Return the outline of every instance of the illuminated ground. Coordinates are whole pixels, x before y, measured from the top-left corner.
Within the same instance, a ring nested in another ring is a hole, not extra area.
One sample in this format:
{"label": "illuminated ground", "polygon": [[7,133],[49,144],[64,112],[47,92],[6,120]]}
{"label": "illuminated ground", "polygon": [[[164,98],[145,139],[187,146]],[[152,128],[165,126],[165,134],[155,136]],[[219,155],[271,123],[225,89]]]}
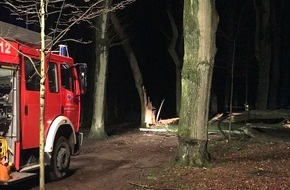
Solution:
{"label": "illuminated ground", "polygon": [[[71,175],[65,179],[57,182],[50,182],[46,184],[46,190],[71,190],[75,189],[80,190],[128,190],[145,189],[206,190],[210,189],[214,190],[229,189],[288,189],[290,185],[290,176],[289,172],[290,164],[290,143],[286,142],[263,142],[247,138],[241,138],[227,142],[219,134],[210,134],[209,149],[211,156],[211,164],[204,168],[179,168],[169,167],[170,161],[173,157],[177,142],[177,138],[174,134],[163,133],[139,132],[138,129],[116,134],[105,140],[97,141],[86,139],[80,155],[72,159],[71,168]],[[31,190],[38,190],[37,180],[24,183],[11,189]]]}

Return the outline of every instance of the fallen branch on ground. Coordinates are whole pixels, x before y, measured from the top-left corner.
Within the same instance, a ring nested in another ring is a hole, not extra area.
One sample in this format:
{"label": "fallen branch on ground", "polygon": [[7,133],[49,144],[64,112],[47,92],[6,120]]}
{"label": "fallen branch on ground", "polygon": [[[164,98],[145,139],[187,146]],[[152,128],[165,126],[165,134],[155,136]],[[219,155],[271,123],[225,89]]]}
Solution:
{"label": "fallen branch on ground", "polygon": [[145,189],[160,190],[178,190],[175,188],[162,188],[149,186],[134,182],[128,182],[129,184],[135,186],[140,187]]}

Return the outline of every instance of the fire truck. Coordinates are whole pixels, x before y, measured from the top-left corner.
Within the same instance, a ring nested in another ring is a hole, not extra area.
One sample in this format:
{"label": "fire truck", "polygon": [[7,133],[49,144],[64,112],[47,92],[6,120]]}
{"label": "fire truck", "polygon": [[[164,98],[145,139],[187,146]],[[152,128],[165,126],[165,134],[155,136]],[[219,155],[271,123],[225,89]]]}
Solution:
{"label": "fire truck", "polygon": [[[37,45],[27,44],[14,40],[10,40],[0,37],[0,157],[5,156],[11,169],[13,177],[9,180],[4,182],[0,182],[0,185],[7,185],[35,176],[39,167],[39,139],[40,117],[40,51]],[[76,64],[73,59],[68,56],[67,46],[60,46],[60,50],[56,51],[46,52],[45,63],[45,93],[44,120],[45,142],[44,148],[45,156],[45,163],[50,175],[51,179],[58,180],[64,177],[67,173],[69,168],[71,156],[78,154],[81,143],[82,145],[83,136],[80,132],[81,108],[81,95],[84,93],[86,85],[86,64]]]}

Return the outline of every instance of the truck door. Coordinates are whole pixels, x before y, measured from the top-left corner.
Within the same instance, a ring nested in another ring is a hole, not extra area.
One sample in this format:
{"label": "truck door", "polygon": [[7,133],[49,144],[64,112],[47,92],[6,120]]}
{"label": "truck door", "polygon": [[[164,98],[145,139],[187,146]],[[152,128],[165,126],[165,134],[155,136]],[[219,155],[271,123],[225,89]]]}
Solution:
{"label": "truck door", "polygon": [[58,116],[61,114],[60,94],[59,93],[59,80],[57,64],[49,61],[46,78],[45,101],[45,117],[46,127],[50,126],[51,122]]}
{"label": "truck door", "polygon": [[79,124],[80,100],[79,92],[78,94],[74,81],[75,79],[73,70],[74,71],[68,64],[63,63],[62,65],[61,63],[61,76],[62,104],[62,111],[64,115],[68,117],[71,121],[74,127],[78,126]]}
{"label": "truck door", "polygon": [[[28,59],[24,57],[25,69],[25,88],[23,92],[24,109],[22,129],[22,145],[24,149],[30,148],[34,148],[39,147],[39,133],[40,103],[40,95],[39,91],[40,87],[39,81],[40,77],[39,76],[40,64],[39,60],[33,60],[34,64]],[[45,127],[48,127],[53,120],[56,116],[60,115],[61,111],[59,88],[58,78],[57,65],[54,63],[49,63],[45,83],[46,88],[45,93],[45,115],[44,119],[45,123]]]}
{"label": "truck door", "polygon": [[39,74],[40,68],[40,61],[33,59],[31,63],[31,60],[25,57],[24,56],[24,71],[23,76],[24,81],[21,94],[21,101],[23,101],[21,110],[23,118],[22,119],[22,126],[21,134],[22,140],[22,145],[24,149],[31,148],[35,148],[39,146],[39,128],[40,106],[40,99],[39,101],[40,95],[39,91],[40,89],[40,82],[39,84],[40,78]]}

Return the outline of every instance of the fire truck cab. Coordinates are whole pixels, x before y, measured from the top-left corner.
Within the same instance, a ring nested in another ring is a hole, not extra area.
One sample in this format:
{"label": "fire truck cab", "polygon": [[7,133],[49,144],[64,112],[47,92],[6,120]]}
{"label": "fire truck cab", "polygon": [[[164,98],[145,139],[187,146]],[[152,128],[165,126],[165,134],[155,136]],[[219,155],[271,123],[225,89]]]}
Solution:
{"label": "fire truck cab", "polygon": [[[6,185],[33,176],[39,167],[39,143],[40,109],[40,50],[32,45],[28,45],[15,41],[10,41],[0,37],[0,157],[6,156],[13,172],[13,177],[8,181],[0,183]],[[45,146],[44,148],[46,165],[49,170],[50,177],[54,180],[58,180],[64,177],[67,173],[69,168],[71,155],[77,155],[84,136],[79,132],[81,119],[81,95],[84,93],[86,84],[86,64],[75,64],[73,59],[69,57],[67,51],[58,51],[56,52],[46,52],[45,65],[45,97],[44,116]]]}

